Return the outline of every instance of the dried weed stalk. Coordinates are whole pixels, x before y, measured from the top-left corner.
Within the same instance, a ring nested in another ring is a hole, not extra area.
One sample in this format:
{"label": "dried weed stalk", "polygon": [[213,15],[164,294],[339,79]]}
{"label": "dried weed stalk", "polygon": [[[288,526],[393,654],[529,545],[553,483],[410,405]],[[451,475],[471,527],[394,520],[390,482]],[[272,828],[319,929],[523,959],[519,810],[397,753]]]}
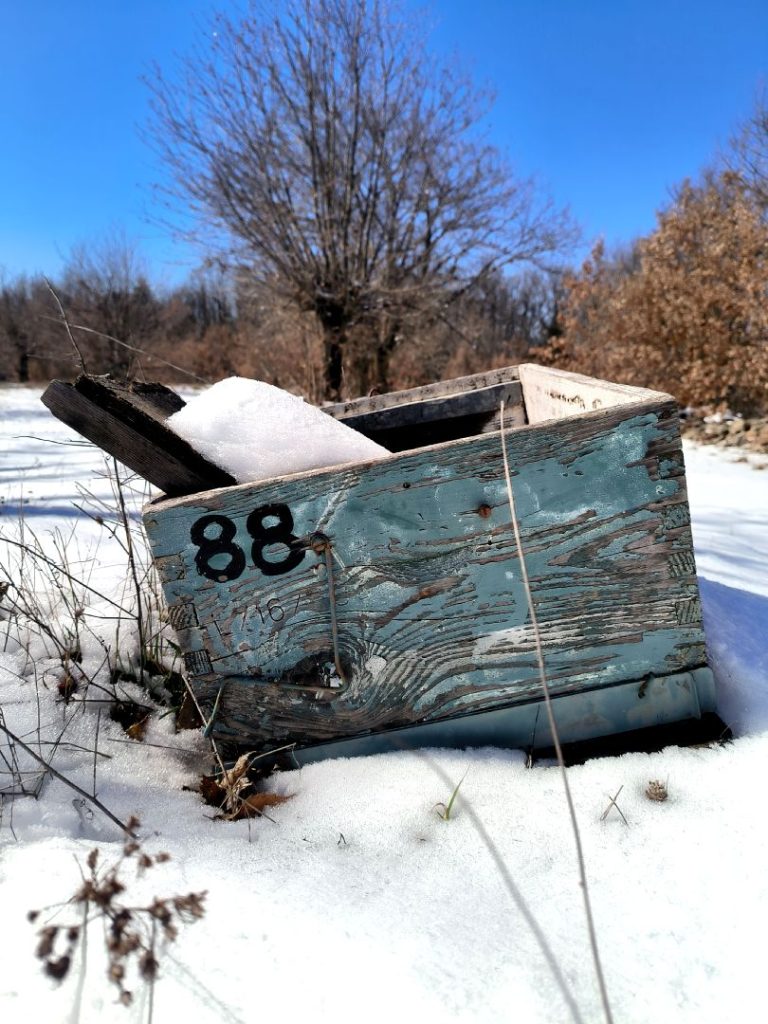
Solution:
{"label": "dried weed stalk", "polygon": [[[120,876],[128,860],[135,865],[137,879],[146,871],[171,859],[167,853],[147,854],[138,840],[128,839],[124,844],[122,857],[112,866],[100,867],[98,849],[91,850],[86,861],[88,874],[82,874],[82,883],[67,903],[80,911],[78,922],[62,925],[46,924],[39,929],[35,955],[42,961],[45,974],[57,981],[63,981],[72,970],[79,946],[84,956],[79,970],[85,971],[86,936],[94,921],[103,922],[105,948],[108,960],[107,978],[118,990],[120,1003],[128,1007],[133,1001],[133,989],[128,987],[131,978],[150,987],[150,997],[159,972],[160,959],[165,948],[177,938],[180,926],[204,917],[206,892],[192,892],[182,895],[155,898],[146,905],[132,905],[126,898],[129,883]],[[32,923],[39,919],[41,911],[35,910],[27,915]],[[139,826],[139,820],[133,817],[128,824],[134,833]]]}
{"label": "dried weed stalk", "polygon": [[[0,730],[4,738],[0,751],[0,773],[11,780],[0,787],[8,796],[39,795],[40,786],[47,773],[58,774],[49,767],[71,721],[89,705],[109,705],[110,717],[121,724],[131,738],[141,740],[149,717],[159,705],[177,711],[183,702],[185,684],[179,671],[181,653],[170,634],[162,595],[134,508],[146,496],[145,485],[135,488],[133,481],[108,462],[107,470],[114,498],[103,500],[82,488],[79,511],[94,520],[124,551],[128,569],[122,594],[108,593],[94,582],[95,556],[76,560],[70,547],[75,532],[55,530],[51,537],[39,538],[21,514],[17,523],[17,537],[4,537],[8,555],[0,557],[0,650],[21,650],[26,654],[22,677],[34,677],[38,716],[37,734],[20,733],[38,753],[31,752],[9,731],[0,711]],[[41,689],[57,691],[64,721],[53,743],[41,715]],[[34,776],[21,765],[18,754],[23,748],[25,761],[34,760]],[[137,684],[152,700],[137,698]]]}

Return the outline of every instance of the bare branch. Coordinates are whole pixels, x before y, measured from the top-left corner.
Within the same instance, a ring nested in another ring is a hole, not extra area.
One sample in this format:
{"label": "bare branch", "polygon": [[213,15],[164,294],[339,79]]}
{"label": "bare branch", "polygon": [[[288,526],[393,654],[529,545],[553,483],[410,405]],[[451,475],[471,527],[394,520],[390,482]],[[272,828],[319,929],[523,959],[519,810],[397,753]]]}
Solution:
{"label": "bare branch", "polygon": [[[197,375],[185,368],[168,361],[140,347],[132,345],[102,331],[80,324],[71,324],[66,327],[104,338],[112,343],[136,354],[144,355],[155,362],[175,370],[203,384],[210,384],[210,381]],[[58,322],[57,318],[42,315],[41,319],[49,319]],[[83,372],[87,372],[82,362]]]}
{"label": "bare branch", "polygon": [[60,314],[60,321],[65,327],[70,342],[77,355],[82,373],[87,373],[86,363],[81,351],[73,335],[72,330],[59,297],[48,279],[44,277],[45,283],[59,310]]}

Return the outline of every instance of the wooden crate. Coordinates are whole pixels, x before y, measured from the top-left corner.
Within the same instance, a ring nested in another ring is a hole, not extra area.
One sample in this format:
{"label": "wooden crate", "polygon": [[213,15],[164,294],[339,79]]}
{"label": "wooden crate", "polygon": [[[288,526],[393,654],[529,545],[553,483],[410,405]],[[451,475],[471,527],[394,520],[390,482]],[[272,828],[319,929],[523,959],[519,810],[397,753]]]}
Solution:
{"label": "wooden crate", "polygon": [[713,680],[705,655],[676,404],[670,396],[526,364],[490,374],[331,407],[329,412],[398,452],[385,460],[314,471],[157,501],[145,509],[144,522],[199,703],[210,714],[216,704],[214,736],[257,751],[295,743],[299,760],[419,745],[498,743],[532,749],[550,746],[532,627],[514,541],[498,426],[499,400],[505,400],[505,435],[522,538],[561,739],[566,742],[690,718],[714,708]]}

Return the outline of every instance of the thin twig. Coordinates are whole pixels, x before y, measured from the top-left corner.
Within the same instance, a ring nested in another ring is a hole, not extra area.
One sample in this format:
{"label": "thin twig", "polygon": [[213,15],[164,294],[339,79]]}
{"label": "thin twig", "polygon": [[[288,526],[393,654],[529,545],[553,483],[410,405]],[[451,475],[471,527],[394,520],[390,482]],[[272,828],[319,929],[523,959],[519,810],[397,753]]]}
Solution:
{"label": "thin twig", "polygon": [[[95,749],[69,741],[49,740],[37,739],[37,746],[47,745],[45,746],[59,746],[78,750],[93,754],[95,756],[105,759],[112,759],[112,755],[107,754]],[[133,743],[135,746],[135,741],[127,740],[126,743]]]}
{"label": "thin twig", "polygon": [[73,1024],[79,1024],[81,1017],[81,1013],[87,967],[88,944],[87,940],[88,926],[88,903],[83,903],[83,920],[81,928],[81,960],[76,993],[73,1005],[73,1010],[71,1019]]}
{"label": "thin twig", "polygon": [[139,672],[143,674],[146,659],[147,649],[142,601],[142,591],[139,583],[132,534],[127,513],[124,492],[117,460],[113,458],[114,480],[115,490],[119,506],[120,520],[123,528],[130,573],[133,581],[136,604],[135,616],[139,643]]}
{"label": "thin twig", "polygon": [[529,580],[516,511],[504,430],[504,401],[500,405],[500,436],[506,485],[522,581],[526,594],[536,648],[540,680],[545,702],[547,716],[563,785],[575,842],[579,874],[591,951],[605,1018],[608,1024],[614,1024],[599,951],[587,880],[586,867],[580,831],[573,801],[558,731],[555,719],[545,666],[540,631]]}
{"label": "thin twig", "polygon": [[5,804],[6,797],[9,797],[10,809],[9,821],[8,826],[14,841],[18,842],[18,837],[13,827],[13,813],[15,793],[7,793],[0,790],[0,829],[2,829]]}
{"label": "thin twig", "polygon": [[[181,677],[187,693],[195,707],[201,720],[203,732],[208,728],[210,720],[206,716],[203,711],[191,684],[184,673],[182,672]],[[229,776],[222,759],[214,738],[209,736],[209,741],[216,760],[224,777],[229,781]]]}
{"label": "thin twig", "polygon": [[86,363],[82,353],[74,338],[70,324],[66,315],[62,304],[56,292],[48,279],[44,278],[45,283],[55,301],[60,313],[60,319],[52,317],[45,317],[45,319],[51,319],[57,322],[61,322],[65,327],[69,340],[77,355],[82,372],[87,373]]}
{"label": "thin twig", "polygon": [[204,738],[210,738],[218,713],[218,711],[226,683],[226,679],[219,688],[214,703],[211,713],[205,726],[202,733]]}
{"label": "thin twig", "polygon": [[47,556],[41,551],[37,551],[29,547],[26,543],[12,539],[8,537],[2,537],[5,543],[20,549],[27,554],[37,560],[62,573],[67,579],[93,594],[115,608],[125,616],[130,616],[130,612],[104,594],[80,580],[63,567]]}
{"label": "thin twig", "polygon": [[97,718],[95,739],[92,776],[92,784],[93,796],[96,797],[97,757],[98,759],[98,746],[100,730],[101,714],[102,709],[100,706],[97,711]]}
{"label": "thin twig", "polygon": [[118,818],[97,798],[91,795],[54,768],[43,758],[36,754],[32,749],[0,722],[0,730],[13,742],[17,744],[49,773],[79,794],[82,797],[94,805],[124,832],[132,838],[137,838],[134,832]]}
{"label": "thin twig", "polygon": [[252,764],[256,761],[284,751],[294,750],[296,746],[295,741],[282,746],[262,752],[249,752],[249,765]]}
{"label": "thin twig", "polygon": [[[210,384],[210,380],[201,377],[182,367],[168,361],[139,347],[130,344],[106,333],[80,324],[73,324],[72,329],[92,334],[114,343],[132,352],[144,355],[158,363],[169,367],[203,384]],[[59,322],[59,318],[42,315],[42,318]],[[65,321],[68,331],[70,325]]]}
{"label": "thin twig", "polygon": [[[151,973],[149,979],[149,1002],[147,1018],[147,1024],[153,1024],[154,1016],[154,1006],[155,984],[156,978],[155,973]],[[151,924],[151,931],[150,948],[153,952],[155,948],[156,936],[157,918],[152,915]]]}
{"label": "thin twig", "polygon": [[623,785],[621,785],[614,796],[609,798],[609,803],[605,810],[601,816],[600,820],[605,821],[612,807],[618,812],[624,822],[624,824],[628,826],[628,821],[616,802],[618,797],[623,789]]}

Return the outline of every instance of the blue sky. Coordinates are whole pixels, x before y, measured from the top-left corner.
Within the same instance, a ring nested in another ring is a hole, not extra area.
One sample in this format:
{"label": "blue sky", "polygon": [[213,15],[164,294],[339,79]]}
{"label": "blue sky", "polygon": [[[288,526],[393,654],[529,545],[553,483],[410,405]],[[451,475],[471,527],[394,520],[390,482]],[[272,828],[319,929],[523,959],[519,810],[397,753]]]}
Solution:
{"label": "blue sky", "polygon": [[[672,185],[698,173],[749,110],[759,86],[768,84],[768,1],[665,0],[434,0],[429,17],[432,48],[445,57],[456,56],[479,83],[493,87],[497,98],[490,120],[491,140],[507,154],[521,175],[536,173],[560,204],[568,204],[588,240],[602,234],[609,244],[627,241],[653,227],[655,211],[666,202]],[[150,220],[154,210],[151,186],[163,173],[138,132],[147,119],[147,91],[140,78],[155,60],[167,70],[175,53],[187,52],[203,30],[211,7],[233,8],[236,3],[181,0],[0,0],[2,53],[0,69],[0,266],[7,274],[44,272],[55,277],[71,247],[119,228],[135,241],[157,281],[177,281],[193,264],[193,257]]]}

